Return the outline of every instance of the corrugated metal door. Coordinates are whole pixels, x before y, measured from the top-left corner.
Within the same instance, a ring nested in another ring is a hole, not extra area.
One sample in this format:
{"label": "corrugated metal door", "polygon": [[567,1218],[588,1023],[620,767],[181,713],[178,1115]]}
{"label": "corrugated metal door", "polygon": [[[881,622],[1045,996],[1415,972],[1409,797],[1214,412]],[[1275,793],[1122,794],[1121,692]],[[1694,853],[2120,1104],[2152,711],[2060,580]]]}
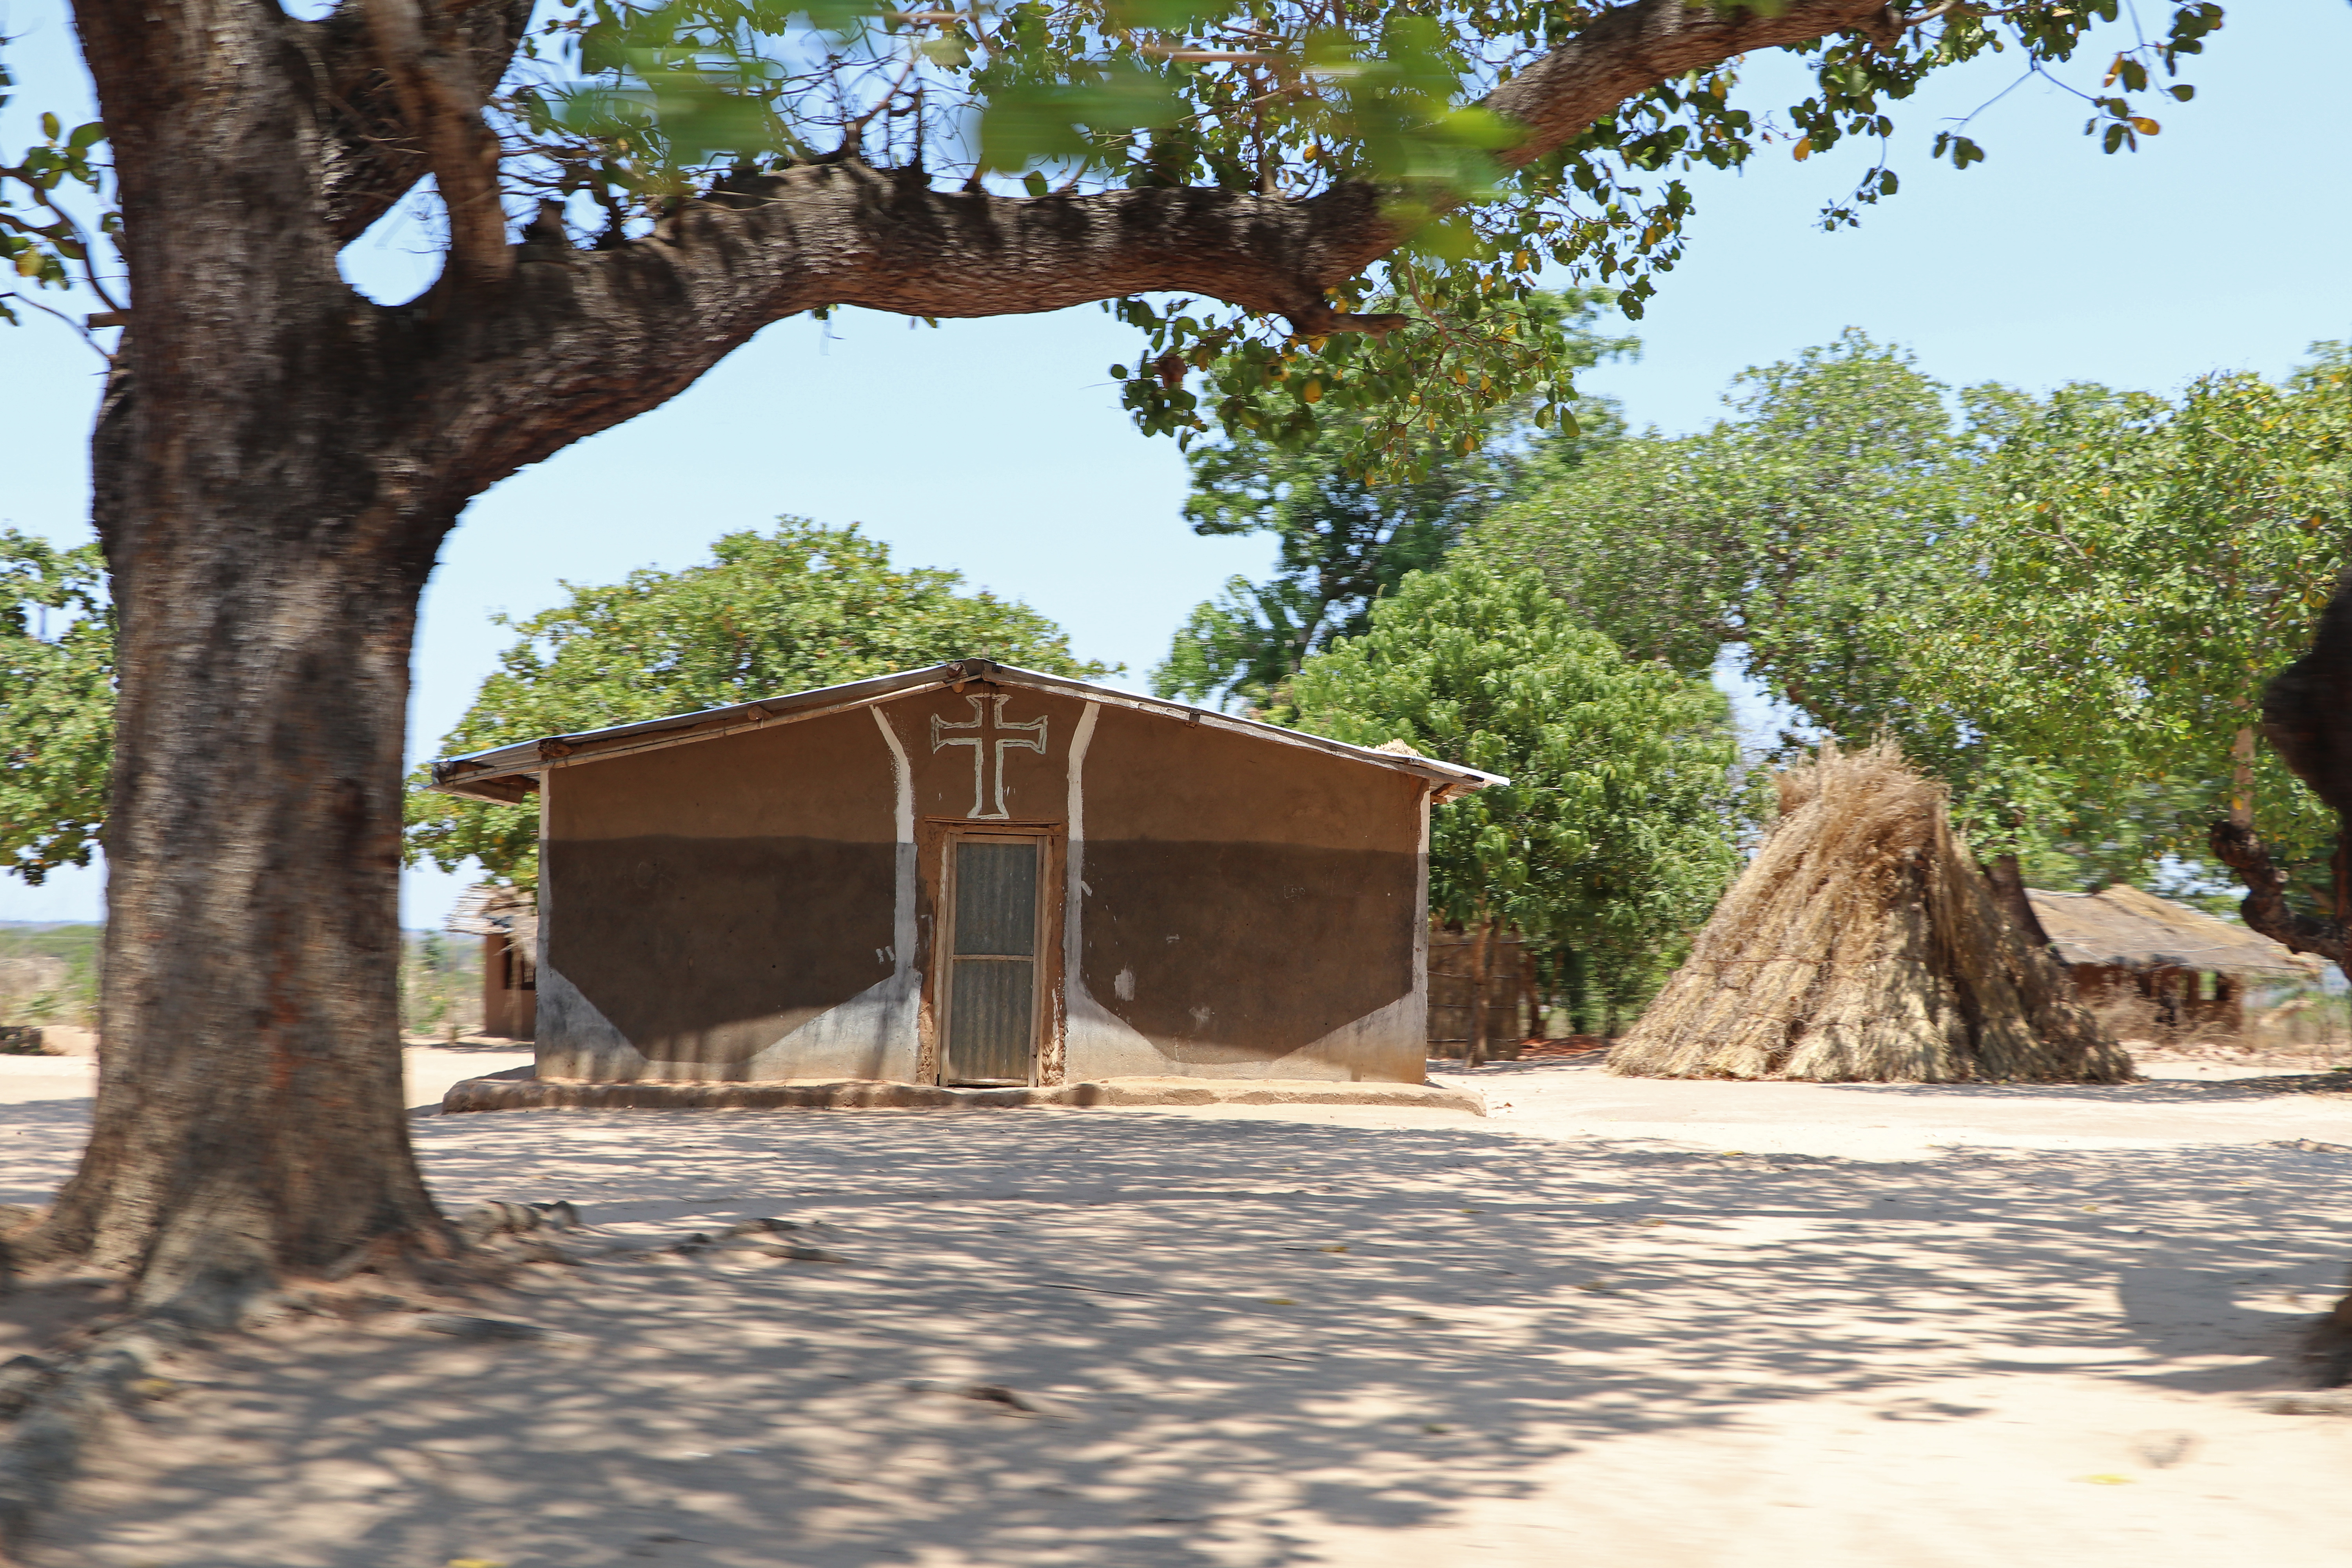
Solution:
{"label": "corrugated metal door", "polygon": [[1037,938],[1042,841],[1029,838],[971,837],[954,841],[950,993],[947,1008],[945,1080],[959,1083],[1027,1083],[1031,1080],[1036,1030]]}

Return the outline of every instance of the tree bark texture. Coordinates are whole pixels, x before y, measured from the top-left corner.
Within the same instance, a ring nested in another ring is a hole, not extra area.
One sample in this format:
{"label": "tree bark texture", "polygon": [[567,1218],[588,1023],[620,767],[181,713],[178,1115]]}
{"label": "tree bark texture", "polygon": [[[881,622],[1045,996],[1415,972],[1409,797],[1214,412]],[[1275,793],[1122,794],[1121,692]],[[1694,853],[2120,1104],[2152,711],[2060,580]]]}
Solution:
{"label": "tree bark texture", "polygon": [[[403,1115],[395,996],[401,743],[415,605],[442,537],[472,497],[518,468],[663,403],[771,321],[844,303],[938,318],[1024,313],[1160,289],[1207,294],[1316,331],[1349,327],[1325,299],[1395,242],[1376,189],[1349,184],[1306,201],[1207,188],[1126,190],[1024,200],[933,189],[925,176],[842,158],[724,184],[640,239],[584,251],[537,223],[512,243],[481,195],[497,171],[478,107],[504,73],[528,16],[528,0],[354,0],[316,23],[247,0],[79,0],[75,16],[114,152],[133,304],[94,440],[94,507],[121,613],[120,733],[106,846],[111,868],[100,1086],[90,1148],[37,1243],[131,1271],[148,1302],[228,1294],[284,1270],[317,1268],[371,1238],[440,1226],[412,1156]],[[1521,161],[1552,151],[1664,77],[1880,17],[1861,0],[1795,0],[1776,15],[1647,0],[1609,13],[1493,100],[1528,129]],[[430,173],[452,202],[451,258],[440,281],[415,302],[378,307],[342,282],[337,253]]]}
{"label": "tree bark texture", "polygon": [[1999,905],[2023,935],[2036,949],[2049,951],[2053,945],[2028,896],[2018,858],[2014,853],[2004,853],[1994,856],[1985,866],[1986,879]]}
{"label": "tree bark texture", "polygon": [[2255,757],[2255,733],[2253,726],[2242,726],[2234,734],[2232,744],[2232,781],[2229,820],[2235,825],[2251,828],[2254,823],[2253,774]]}
{"label": "tree bark texture", "polygon": [[[2275,865],[2265,844],[2255,831],[2225,820],[2213,823],[2208,837],[2214,857],[2236,874],[2247,891],[2240,906],[2240,915],[2249,928],[2294,951],[2327,959],[2344,968],[2346,962],[2345,928],[2340,921],[2296,910],[2286,894],[2288,874]],[[2336,879],[2340,889],[2344,873],[2340,834]]]}
{"label": "tree bark texture", "polygon": [[[2250,820],[2241,821],[2239,813],[2211,826],[2209,840],[2216,858],[2233,870],[2248,891],[2240,911],[2248,927],[2296,951],[2326,958],[2352,976],[2346,937],[2352,929],[2352,569],[2346,570],[2321,616],[2309,651],[2269,681],[2263,691],[2262,733],[2289,768],[2338,816],[2339,831],[2333,863],[2331,907],[2317,916],[2294,909],[2286,895],[2287,874],[2276,867]],[[2251,756],[2246,757],[2240,770],[2251,773]]]}
{"label": "tree bark texture", "polygon": [[91,1142],[42,1240],[140,1274],[148,1300],[216,1300],[283,1268],[317,1268],[367,1237],[437,1223],[408,1147],[397,1040],[399,773],[415,607],[439,540],[466,492],[433,474],[430,430],[420,429],[415,333],[352,293],[336,270],[337,229],[320,196],[332,138],[290,76],[289,26],[262,7],[214,4],[84,7],[79,21],[115,143],[135,305],[94,440],[94,508],[120,609],[118,745],[108,828],[110,938],[101,1003],[101,1079]]}

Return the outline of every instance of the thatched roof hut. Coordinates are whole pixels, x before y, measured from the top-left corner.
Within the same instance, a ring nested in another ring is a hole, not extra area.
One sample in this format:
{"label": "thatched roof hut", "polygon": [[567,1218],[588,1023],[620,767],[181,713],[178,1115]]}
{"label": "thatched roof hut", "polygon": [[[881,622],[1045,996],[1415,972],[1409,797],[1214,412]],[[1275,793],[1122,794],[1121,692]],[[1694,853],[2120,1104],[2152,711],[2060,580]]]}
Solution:
{"label": "thatched roof hut", "polygon": [[2095,966],[2139,971],[2169,968],[2223,973],[2310,977],[2321,965],[2246,928],[2228,923],[2192,907],[2123,884],[2091,894],[2028,889],[2028,899],[2064,963],[2071,966]]}
{"label": "thatched roof hut", "polygon": [[2079,995],[2116,1035],[2169,1044],[2234,1037],[2245,1027],[2245,987],[2250,979],[2315,979],[2322,971],[2320,961],[2297,955],[2278,942],[2191,907],[2120,884],[2092,894],[2026,890],[2032,908],[2073,977]]}
{"label": "thatched roof hut", "polygon": [[2122,1081],[2133,1074],[2128,1056],[2077,998],[2064,969],[2014,925],[1948,823],[1944,790],[1911,769],[1890,742],[1847,755],[1828,745],[1814,763],[1777,775],[1780,817],[1767,843],[1724,898],[1685,963],[1608,1059],[1611,1073],[1633,1076],[1898,1081],[1992,1079]]}

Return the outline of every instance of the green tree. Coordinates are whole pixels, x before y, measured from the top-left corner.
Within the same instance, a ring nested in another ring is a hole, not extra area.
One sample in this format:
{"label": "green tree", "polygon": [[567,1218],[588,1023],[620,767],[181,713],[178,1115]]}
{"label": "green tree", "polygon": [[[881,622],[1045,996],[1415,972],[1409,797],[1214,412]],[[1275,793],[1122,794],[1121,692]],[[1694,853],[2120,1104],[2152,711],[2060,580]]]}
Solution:
{"label": "green tree", "polygon": [[[1481,426],[1423,437],[1417,461],[1370,475],[1349,464],[1363,444],[1360,424],[1328,426],[1303,446],[1269,439],[1244,428],[1191,452],[1192,491],[1183,508],[1196,533],[1209,537],[1271,533],[1278,542],[1275,574],[1262,584],[1234,576],[1219,595],[1196,606],[1172,640],[1170,658],[1151,674],[1158,694],[1220,703],[1238,699],[1252,709],[1278,716],[1287,706],[1287,684],[1306,658],[1332,641],[1365,631],[1370,605],[1412,572],[1437,567],[1470,526],[1535,474],[1567,467],[1621,426],[1612,405],[1581,398],[1557,436],[1532,425],[1525,400],[1498,408]],[[1635,350],[1635,339],[1596,332],[1594,318],[1615,297],[1603,289],[1533,295],[1516,308],[1565,336],[1568,362],[1579,369]]]}
{"label": "green tree", "polygon": [[2252,746],[2261,683],[2311,622],[2347,551],[2346,354],[2333,344],[2282,386],[2246,374],[2206,377],[2178,400],[2078,385],[2039,399],[1993,384],[1954,396],[1901,353],[1850,331],[1835,343],[1739,378],[1732,417],[1689,437],[1641,437],[1599,453],[1479,524],[1468,548],[1493,559],[1537,563],[1562,600],[1631,651],[1696,674],[1728,649],[1751,677],[1805,720],[1784,751],[1823,731],[1854,745],[1885,731],[1955,790],[1956,816],[1979,848],[2047,886],[2156,877],[2184,891],[2210,884],[2200,849],[2211,817],[2245,808],[2286,856],[2307,859],[2331,828],[2305,793]]}
{"label": "green tree", "polygon": [[2282,384],[2243,373],[2201,377],[2177,399],[2077,384],[2039,399],[1992,387],[1971,394],[1971,438],[1980,453],[1982,510],[1943,548],[1953,563],[1934,603],[1895,606],[1872,630],[1885,647],[1906,649],[1906,744],[1962,784],[1979,837],[2031,850],[2068,844],[2105,846],[2126,876],[2165,855],[2199,858],[2214,819],[2255,828],[2285,858],[2308,863],[2323,855],[2336,827],[2332,815],[2257,742],[2263,685],[2308,633],[2352,552],[2352,358],[2332,342]]}
{"label": "green tree", "polygon": [[[892,567],[887,545],[856,531],[786,518],[772,533],[728,533],[713,545],[713,562],[673,573],[645,568],[617,585],[567,584],[568,601],[520,622],[499,617],[520,635],[440,748],[444,755],[791,692],[970,656],[1088,679],[1114,672],[1107,666],[1074,658],[1062,630],[1024,604],[967,590],[955,571]],[[407,854],[453,870],[472,857],[498,881],[533,886],[537,876],[537,807],[489,805],[425,792],[429,778],[419,769],[407,794]]]}
{"label": "green tree", "polygon": [[1702,675],[1729,648],[1748,675],[1818,728],[1852,739],[1902,721],[1901,654],[1870,629],[1890,606],[1935,599],[1942,560],[1936,548],[1967,513],[1973,473],[1938,384],[1920,373],[1910,356],[1853,330],[1789,362],[1741,373],[1727,400],[1735,415],[1691,437],[1643,436],[1616,443],[1550,475],[1474,531],[1472,548],[1483,556],[1538,565],[1565,604],[1633,657],[1662,659],[1685,675]]}
{"label": "green tree", "polygon": [[59,865],[88,865],[104,812],[114,712],[113,622],[99,550],[91,544],[65,550],[12,531],[0,531],[0,867],[37,885]]}
{"label": "green tree", "polygon": [[[1482,944],[1508,928],[1549,947],[1619,1004],[1635,1001],[1715,903],[1738,862],[1732,834],[1732,773],[1738,753],[1722,693],[1653,661],[1628,658],[1552,595],[1537,571],[1499,572],[1477,561],[1458,561],[1443,571],[1411,574],[1370,611],[1370,629],[1307,661],[1294,682],[1300,726],[1366,745],[1401,740],[1427,754],[1507,775],[1510,781],[1437,809],[1431,832],[1432,913],[1460,923]],[[1473,1013],[1483,1034],[1484,997]]]}

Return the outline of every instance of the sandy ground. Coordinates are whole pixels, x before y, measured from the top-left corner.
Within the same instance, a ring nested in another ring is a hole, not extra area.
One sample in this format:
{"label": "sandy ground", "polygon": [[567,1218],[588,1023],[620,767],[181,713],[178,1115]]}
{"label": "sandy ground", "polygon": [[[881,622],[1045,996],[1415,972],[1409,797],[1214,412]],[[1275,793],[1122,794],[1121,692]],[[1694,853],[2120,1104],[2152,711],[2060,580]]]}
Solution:
{"label": "sandy ground", "polygon": [[[538,1341],[465,1342],[392,1312],[356,1327],[294,1318],[180,1367],[178,1390],[125,1424],[32,1560],[43,1568],[734,1564],[1543,1565],[2301,1565],[2352,1563],[2352,1416],[2300,1389],[2293,1343],[2352,1261],[2352,1096],[2211,1068],[2126,1088],[2049,1089],[1636,1082],[1551,1062],[1476,1073],[1493,1115],[1334,1108],[963,1112],[540,1112],[417,1119],[419,1152],[444,1201],[572,1198],[591,1220],[577,1247],[651,1246],[763,1215],[797,1224],[785,1235],[528,1269],[516,1293],[478,1309],[540,1326]],[[37,1201],[70,1166],[86,1113],[87,1079],[0,1060],[0,1201]],[[410,1053],[412,1097],[510,1060],[487,1051]]]}

